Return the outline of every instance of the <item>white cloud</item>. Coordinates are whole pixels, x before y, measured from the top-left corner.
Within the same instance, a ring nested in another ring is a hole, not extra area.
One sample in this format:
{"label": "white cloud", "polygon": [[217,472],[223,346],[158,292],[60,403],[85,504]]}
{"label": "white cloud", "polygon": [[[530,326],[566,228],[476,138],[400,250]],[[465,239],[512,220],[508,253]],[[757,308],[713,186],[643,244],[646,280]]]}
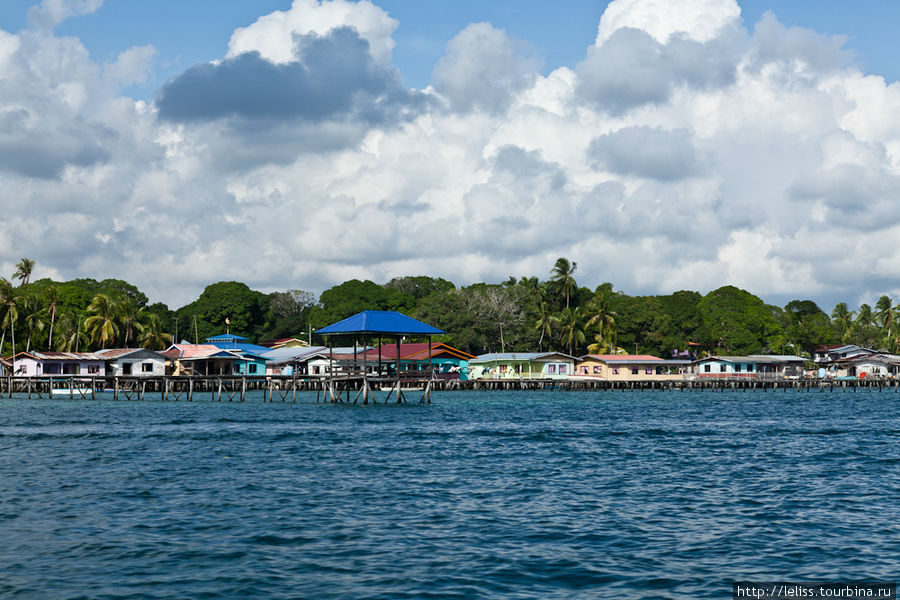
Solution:
{"label": "white cloud", "polygon": [[[393,18],[370,2],[296,0],[289,11],[272,13],[235,32],[226,57],[196,77],[234,64],[231,90],[239,92],[264,62],[271,89],[298,70],[297,40],[335,40],[353,27],[375,57],[351,61],[380,88],[342,80],[353,99],[353,120],[307,110],[299,120],[258,111],[250,119],[238,110],[186,121],[158,118],[159,106],[122,98],[123,88],[145,76],[154,56],[152,48],[130,48],[109,64],[96,64],[77,39],[55,37],[44,29],[0,36],[0,184],[7,192],[0,203],[8,224],[0,238],[0,267],[29,255],[49,274],[127,278],[154,298],[177,306],[191,301],[210,282],[237,278],[258,289],[323,289],[354,276],[384,281],[398,275],[424,273],[464,283],[523,275],[547,276],[556,256],[567,256],[579,263],[579,283],[593,286],[606,280],[631,293],[652,293],[735,284],[767,297],[812,297],[850,301],[900,289],[900,269],[893,249],[900,224],[893,205],[900,188],[900,86],[860,72],[842,49],[841,40],[782,25],[770,14],[749,29],[742,27],[736,3],[730,1],[638,2],[614,1],[601,21],[598,46],[586,41],[585,60],[540,76],[521,44],[488,23],[469,25],[452,40],[435,72],[435,87],[412,94],[390,82]],[[304,64],[307,90],[328,90],[335,81]],[[252,49],[268,60],[235,60]]]}
{"label": "white cloud", "polygon": [[657,41],[665,45],[673,35],[680,34],[689,39],[700,42],[707,42],[719,36],[725,28],[735,26],[740,18],[741,9],[735,0],[691,0],[679,2],[668,0],[612,0],[604,13],[599,23],[596,45],[601,46],[618,30],[625,28],[639,29],[649,34]]}
{"label": "white cloud", "polygon": [[35,27],[43,29],[51,29],[63,21],[71,17],[90,14],[97,11],[102,5],[104,0],[43,0],[40,4],[29,9],[28,19]]}
{"label": "white cloud", "polygon": [[361,37],[369,43],[371,55],[382,65],[390,62],[394,45],[392,34],[399,23],[383,10],[368,0],[353,2],[346,0],[295,0],[288,11],[276,11],[260,18],[250,26],[236,29],[232,35],[226,57],[233,57],[245,52],[256,51],[264,58],[276,63],[286,63],[295,60],[295,36],[313,33],[324,36],[336,27],[347,26],[355,28]]}

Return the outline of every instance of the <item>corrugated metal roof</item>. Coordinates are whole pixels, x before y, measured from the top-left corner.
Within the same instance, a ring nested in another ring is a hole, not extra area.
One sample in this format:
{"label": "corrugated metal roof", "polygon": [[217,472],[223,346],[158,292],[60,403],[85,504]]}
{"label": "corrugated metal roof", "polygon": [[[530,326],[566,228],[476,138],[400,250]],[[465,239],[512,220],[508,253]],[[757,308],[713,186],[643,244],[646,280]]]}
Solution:
{"label": "corrugated metal roof", "polygon": [[90,360],[94,361],[103,360],[103,357],[94,353],[78,352],[41,352],[31,351],[29,352],[21,352],[16,354],[15,358],[26,356],[41,360]]}
{"label": "corrugated metal roof", "polygon": [[[429,354],[433,358],[444,356],[448,356],[464,360],[472,360],[475,356],[442,343],[432,343],[429,351],[429,343],[402,343],[400,346],[400,360],[428,360]],[[395,360],[397,357],[397,344],[385,344],[381,346],[381,356],[383,360]],[[367,360],[377,360],[379,355],[379,348],[368,351]]]}
{"label": "corrugated metal roof", "polygon": [[418,335],[438,335],[446,332],[395,311],[364,311],[321,329],[315,332],[320,335],[365,334]]}
{"label": "corrugated metal roof", "polygon": [[555,352],[543,353],[491,353],[480,355],[470,360],[470,364],[475,363],[483,363],[497,361],[538,361],[542,359],[552,359],[552,357],[559,357],[575,361],[575,357],[566,354]]}
{"label": "corrugated metal roof", "polygon": [[659,361],[664,359],[650,355],[638,355],[616,354],[591,354],[580,357],[583,360],[589,358],[603,361],[616,360],[623,360],[627,359],[634,360],[641,360],[646,361],[655,360]]}

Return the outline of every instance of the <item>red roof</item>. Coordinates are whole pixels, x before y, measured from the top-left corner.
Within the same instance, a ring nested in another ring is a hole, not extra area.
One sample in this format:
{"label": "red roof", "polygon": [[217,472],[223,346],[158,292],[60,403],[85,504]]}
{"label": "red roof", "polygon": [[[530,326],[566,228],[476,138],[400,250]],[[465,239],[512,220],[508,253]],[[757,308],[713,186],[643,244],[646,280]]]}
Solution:
{"label": "red roof", "polygon": [[[429,360],[429,343],[401,343],[400,348],[400,360]],[[430,348],[430,358],[456,358],[464,360],[472,360],[475,356],[442,343],[431,343]],[[397,344],[385,344],[381,346],[381,360],[397,360]],[[379,349],[368,350],[367,360],[377,360],[379,355]]]}

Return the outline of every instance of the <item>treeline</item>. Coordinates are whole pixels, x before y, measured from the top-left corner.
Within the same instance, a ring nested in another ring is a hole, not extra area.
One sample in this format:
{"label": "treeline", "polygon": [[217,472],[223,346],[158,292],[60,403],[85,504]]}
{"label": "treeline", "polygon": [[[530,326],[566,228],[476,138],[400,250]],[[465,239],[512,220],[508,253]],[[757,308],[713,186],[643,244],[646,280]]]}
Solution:
{"label": "treeline", "polygon": [[23,258],[11,280],[0,277],[0,345],[4,356],[26,349],[70,351],[129,346],[163,349],[174,340],[194,342],[229,331],[257,342],[294,336],[318,344],[315,330],[364,310],[398,310],[449,332],[438,340],[472,353],[557,350],[576,355],[587,353],[644,353],[670,357],[690,349],[694,354],[804,353],[821,344],[852,343],[895,352],[900,344],[900,313],[889,296],[882,296],[874,307],[864,304],[854,310],[841,302],[828,314],[810,300],[795,300],[782,307],[769,305],[749,292],[728,285],[704,295],[689,290],[654,296],[628,296],[606,282],[592,289],[576,283],[577,264],[561,257],[543,280],[536,277],[511,278],[499,284],[480,283],[459,287],[444,279],[424,276],[400,277],[383,284],[353,279],[325,291],[319,296],[298,289],[264,294],[238,282],[218,282],[207,287],[196,301],[173,311],[162,303],[148,304],[148,298],[131,284],[120,280],[29,281],[34,262]]}

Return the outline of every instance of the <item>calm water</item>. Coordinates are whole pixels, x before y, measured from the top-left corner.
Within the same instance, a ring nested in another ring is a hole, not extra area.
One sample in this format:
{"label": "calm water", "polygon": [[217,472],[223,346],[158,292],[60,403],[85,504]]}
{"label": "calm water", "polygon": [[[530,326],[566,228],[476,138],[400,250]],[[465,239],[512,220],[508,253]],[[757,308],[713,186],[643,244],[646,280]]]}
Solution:
{"label": "calm water", "polygon": [[296,404],[230,404],[0,399],[0,598],[730,598],[732,580],[896,580],[900,565],[900,394],[791,392],[438,393],[432,406],[353,407],[316,404],[307,394]]}

